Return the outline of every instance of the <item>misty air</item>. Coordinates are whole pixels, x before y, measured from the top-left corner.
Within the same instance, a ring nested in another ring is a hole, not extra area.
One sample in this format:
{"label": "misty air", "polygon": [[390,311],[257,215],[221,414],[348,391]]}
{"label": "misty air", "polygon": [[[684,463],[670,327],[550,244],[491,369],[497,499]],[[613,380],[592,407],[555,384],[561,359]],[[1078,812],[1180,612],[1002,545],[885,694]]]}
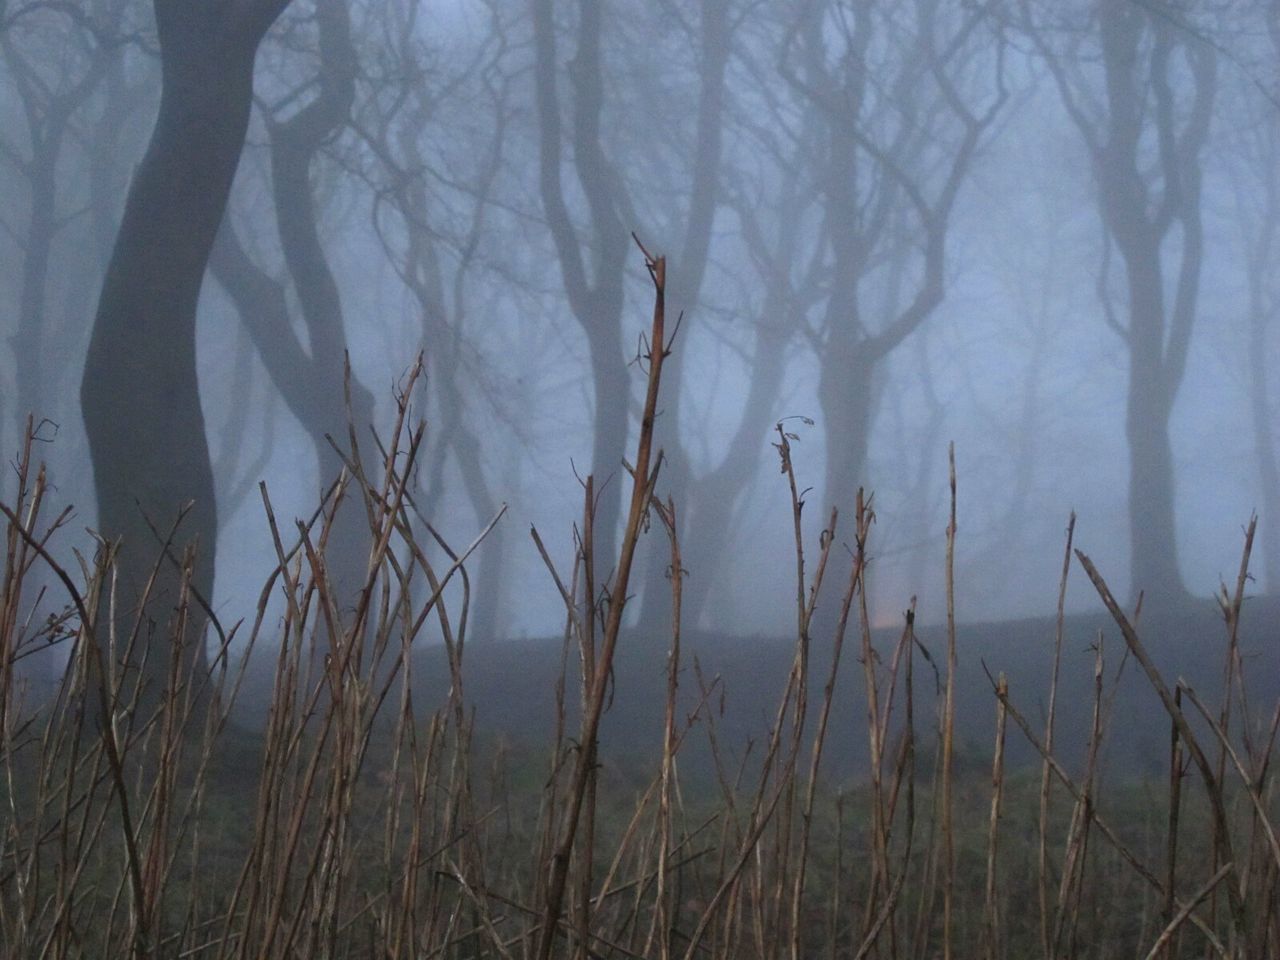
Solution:
{"label": "misty air", "polygon": [[1280,24],[1280,3],[1249,0],[0,0],[0,956],[16,958],[856,960],[1280,957],[1280,376]]}

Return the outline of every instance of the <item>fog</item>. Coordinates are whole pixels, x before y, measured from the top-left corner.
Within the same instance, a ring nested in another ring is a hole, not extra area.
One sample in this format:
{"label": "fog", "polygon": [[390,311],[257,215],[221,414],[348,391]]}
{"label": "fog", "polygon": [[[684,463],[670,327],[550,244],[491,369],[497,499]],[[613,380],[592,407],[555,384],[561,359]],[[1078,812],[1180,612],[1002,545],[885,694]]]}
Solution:
{"label": "fog", "polygon": [[[1280,33],[1272,4],[873,2],[448,2],[289,2],[258,46],[244,148],[231,128],[242,27],[156,0],[179,25],[158,43],[151,5],[137,0],[0,3],[0,446],[9,462],[33,413],[57,505],[74,504],[75,520],[51,542],[62,561],[92,548],[83,528],[130,537],[129,511],[173,518],[179,502],[198,501],[183,534],[216,528],[212,607],[226,623],[250,616],[276,560],[258,481],[283,525],[310,515],[343,466],[324,435],[345,443],[343,356],[351,358],[351,415],[366,458],[392,427],[397,393],[422,353],[410,414],[427,425],[411,493],[443,539],[461,550],[507,505],[470,564],[473,639],[557,636],[565,608],[528,532],[533,525],[566,571],[583,511],[582,478],[595,475],[599,553],[614,557],[639,415],[652,290],[640,247],[669,258],[669,316],[679,315],[656,433],[666,457],[657,491],[681,516],[688,626],[729,635],[786,635],[795,625],[791,504],[774,443],[781,422],[805,496],[804,537],[814,556],[832,506],[840,508],[837,544],[851,543],[856,491],[875,493],[869,582],[873,621],[893,624],[915,596],[924,621],[943,617],[950,443],[957,479],[956,612],[970,622],[1049,615],[1055,606],[1067,523],[1121,598],[1207,597],[1236,574],[1245,523],[1260,514],[1254,591],[1271,591],[1280,572],[1280,470],[1276,456],[1280,183]],[[174,222],[162,230],[133,219],[135,252],[190,241],[210,259],[191,334],[178,318],[188,288],[120,267],[126,196],[142,197],[165,129],[192,156],[163,171],[178,185],[146,208]],[[665,539],[655,521],[633,576],[628,621],[662,635],[670,609]],[[363,569],[360,537],[335,524],[333,568]],[[224,216],[217,199],[219,150],[239,157]],[[193,350],[200,409],[180,416],[186,355]],[[164,57],[214,50],[167,66],[169,107],[155,126]],[[1073,573],[1068,609],[1094,609],[1097,596]],[[206,449],[217,510],[193,479]]]}

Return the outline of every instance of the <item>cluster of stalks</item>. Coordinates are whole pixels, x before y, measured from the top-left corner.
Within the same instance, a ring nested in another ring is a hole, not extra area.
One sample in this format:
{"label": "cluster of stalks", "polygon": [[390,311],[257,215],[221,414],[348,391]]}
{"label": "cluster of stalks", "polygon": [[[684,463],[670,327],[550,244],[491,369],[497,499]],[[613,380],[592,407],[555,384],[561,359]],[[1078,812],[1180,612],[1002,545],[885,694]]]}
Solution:
{"label": "cluster of stalks", "polygon": [[[411,488],[423,430],[410,424],[413,371],[399,398],[397,423],[367,470],[352,433],[347,470],[310,520],[284,532],[261,488],[277,558],[251,624],[215,630],[207,665],[187,655],[209,610],[189,586],[190,559],[158,543],[156,573],[174,564],[185,587],[158,633],[128,621],[124,599],[112,597],[112,544],[69,573],[52,554],[69,514],[45,521],[46,481],[27,444],[17,463],[17,497],[4,509],[6,552],[0,594],[0,952],[4,957],[393,958],[919,958],[1280,956],[1280,855],[1272,758],[1280,707],[1260,726],[1248,701],[1239,640],[1252,526],[1234,589],[1220,596],[1227,627],[1223,693],[1216,707],[1182,681],[1170,686],[1154,667],[1135,625],[1068,531],[1046,715],[1033,724],[1002,677],[992,679],[996,731],[989,777],[964,765],[956,733],[955,476],[947,541],[947,647],[931,652],[915,633],[913,599],[895,639],[872,634],[867,596],[873,504],[859,492],[849,542],[833,510],[812,558],[801,534],[803,499],[787,430],[779,424],[776,445],[794,514],[796,645],[765,735],[750,746],[725,742],[716,704],[726,691],[681,649],[681,553],[676,505],[657,496],[662,459],[653,438],[662,368],[672,344],[665,325],[665,261],[645,255],[656,293],[652,328],[642,352],[648,380],[619,556],[598,557],[593,542],[594,481],[588,476],[571,565],[559,569],[535,529],[532,534],[567,611],[555,733],[536,776],[512,776],[513,760],[476,739],[463,679],[469,589],[466,562],[493,524],[456,553],[419,512]],[[1074,554],[1168,714],[1171,773],[1166,791],[1124,786],[1104,797],[1100,756],[1114,688],[1098,635],[1091,728],[1083,771],[1059,762],[1055,725],[1066,581]],[[616,697],[614,670],[637,543],[655,519],[669,542],[673,625],[666,662],[666,703],[651,762],[638,780],[612,776],[600,721]],[[823,774],[823,748],[848,722],[832,709],[838,679],[851,660],[860,674],[869,762],[856,784],[840,790]],[[324,556],[329,525],[342,502],[364,509],[372,542],[366,580],[349,597],[330,579]],[[262,730],[245,731],[230,720],[250,659],[274,659],[270,705]],[[450,683],[445,703],[416,703],[414,647],[428,632],[445,643]],[[681,786],[683,748],[695,736],[708,744],[710,788]],[[1010,720],[1043,758],[1037,771],[1006,771],[1005,739]],[[51,692],[40,690],[28,662],[65,663]],[[53,589],[69,597],[63,613],[37,620]],[[820,604],[828,578],[844,577],[837,603]]]}

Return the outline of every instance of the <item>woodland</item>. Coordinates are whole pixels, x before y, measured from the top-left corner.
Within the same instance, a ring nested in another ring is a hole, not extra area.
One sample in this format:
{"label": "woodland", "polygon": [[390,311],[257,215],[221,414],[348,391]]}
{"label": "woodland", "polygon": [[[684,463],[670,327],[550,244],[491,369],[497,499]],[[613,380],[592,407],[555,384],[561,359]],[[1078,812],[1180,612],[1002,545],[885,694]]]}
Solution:
{"label": "woodland", "polygon": [[1262,957],[1280,954],[1280,816],[1271,762],[1280,721],[1276,584],[1280,574],[1280,468],[1273,363],[1280,348],[1280,4],[1260,0],[0,0],[0,512],[0,954],[16,957],[986,957]]}

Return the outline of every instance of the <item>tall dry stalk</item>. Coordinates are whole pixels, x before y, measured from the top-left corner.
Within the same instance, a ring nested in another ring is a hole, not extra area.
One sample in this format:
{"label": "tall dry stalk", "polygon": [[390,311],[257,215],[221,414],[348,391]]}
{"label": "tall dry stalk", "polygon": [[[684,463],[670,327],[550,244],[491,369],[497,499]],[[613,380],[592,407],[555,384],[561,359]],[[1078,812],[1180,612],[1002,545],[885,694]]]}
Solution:
{"label": "tall dry stalk", "polygon": [[636,546],[653,496],[661,463],[660,453],[655,457],[653,443],[662,366],[670,348],[665,331],[665,297],[666,265],[664,257],[652,257],[642,248],[655,292],[653,318],[649,337],[647,386],[635,463],[631,469],[632,485],[629,510],[616,569],[609,586],[609,599],[605,609],[600,651],[593,673],[583,678],[586,697],[581,736],[563,816],[548,867],[549,878],[544,900],[536,956],[541,960],[549,959],[555,940],[580,821],[597,762],[598,732],[622,621]]}
{"label": "tall dry stalk", "polygon": [[955,677],[957,666],[954,577],[954,557],[957,528],[956,519],[956,476],[954,443],[950,443],[948,452],[950,504],[949,520],[946,533],[947,538],[945,580],[946,595],[947,645],[946,683],[942,725],[941,804],[944,915],[943,920],[943,960],[951,960],[953,953],[952,935],[955,892],[955,841],[953,815],[953,766],[955,711]]}
{"label": "tall dry stalk", "polygon": [[986,879],[984,905],[984,954],[987,960],[998,960],[1002,955],[1000,937],[999,888],[997,870],[998,841],[1004,791],[1004,753],[1007,718],[1008,682],[1002,673],[998,678],[996,687],[997,709],[997,719],[991,781],[991,797],[986,858]]}
{"label": "tall dry stalk", "polygon": [[[1042,761],[1039,795],[1037,892],[1039,903],[1041,950],[1043,958],[1050,958],[1050,931],[1052,916],[1049,901],[1049,824],[1052,781],[1048,759]],[[1051,755],[1055,748],[1055,728],[1058,690],[1065,622],[1065,600],[1071,561],[1076,517],[1073,511],[1069,514],[1057,601],[1053,654],[1044,735],[1045,750]]]}

